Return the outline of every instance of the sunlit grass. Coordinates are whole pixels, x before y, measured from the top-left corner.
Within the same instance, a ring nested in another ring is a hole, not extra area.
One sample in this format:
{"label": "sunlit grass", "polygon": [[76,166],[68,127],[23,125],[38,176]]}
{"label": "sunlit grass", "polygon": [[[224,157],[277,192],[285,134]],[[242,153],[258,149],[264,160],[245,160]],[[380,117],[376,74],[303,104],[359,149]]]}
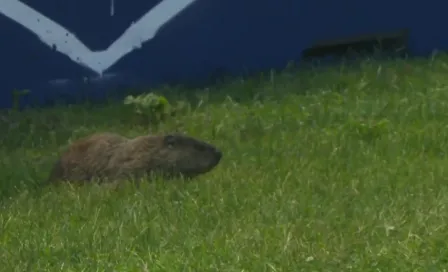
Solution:
{"label": "sunlit grass", "polygon": [[[221,164],[211,172],[190,183],[154,181],[137,190],[131,187],[116,191],[97,186],[46,188],[41,187],[60,148],[77,138],[97,131],[110,131],[132,137],[152,130],[138,124],[131,110],[118,103],[99,107],[75,106],[11,114],[2,121],[0,173],[2,197],[0,215],[0,271],[351,271],[442,271],[448,267],[448,160],[446,154],[448,143],[448,57],[440,56],[429,60],[395,61],[384,62],[366,61],[355,67],[343,66],[280,74],[230,83],[189,94],[193,110],[162,125],[158,131],[181,131],[213,143],[225,152]],[[185,94],[174,92],[168,96],[171,101],[185,99]]]}

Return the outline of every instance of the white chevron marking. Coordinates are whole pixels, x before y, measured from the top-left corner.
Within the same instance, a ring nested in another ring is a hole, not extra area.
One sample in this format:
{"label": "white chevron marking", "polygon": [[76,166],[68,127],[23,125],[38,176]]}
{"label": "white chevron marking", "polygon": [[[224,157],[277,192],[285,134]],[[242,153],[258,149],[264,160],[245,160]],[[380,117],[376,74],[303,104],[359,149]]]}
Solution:
{"label": "white chevron marking", "polygon": [[92,70],[100,75],[106,70],[123,57],[134,50],[140,48],[144,42],[151,40],[156,34],[160,28],[196,0],[165,0],[161,2],[141,17],[138,21],[134,23],[116,40],[105,50],[99,51],[92,51],[73,34],[59,24],[18,0],[0,0],[0,13],[20,24],[38,36],[41,41],[51,47],[64,54],[77,63]]}

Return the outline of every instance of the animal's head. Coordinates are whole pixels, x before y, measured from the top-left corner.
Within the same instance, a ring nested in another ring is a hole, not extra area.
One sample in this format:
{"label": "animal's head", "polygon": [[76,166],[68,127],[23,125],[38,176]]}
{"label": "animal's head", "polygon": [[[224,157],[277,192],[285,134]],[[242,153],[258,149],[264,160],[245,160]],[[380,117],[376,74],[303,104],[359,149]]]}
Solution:
{"label": "animal's head", "polygon": [[189,178],[208,172],[218,165],[222,157],[222,153],[219,149],[212,145],[203,141],[187,136],[179,134],[169,134],[161,136],[159,143],[159,147],[153,159],[156,159],[152,162],[157,166],[157,170],[162,170],[165,174],[180,175]]}

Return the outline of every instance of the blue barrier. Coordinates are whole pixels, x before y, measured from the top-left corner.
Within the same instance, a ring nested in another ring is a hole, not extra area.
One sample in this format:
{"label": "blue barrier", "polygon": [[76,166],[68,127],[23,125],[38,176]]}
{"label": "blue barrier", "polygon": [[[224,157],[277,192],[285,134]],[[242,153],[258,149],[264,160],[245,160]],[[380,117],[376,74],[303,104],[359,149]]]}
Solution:
{"label": "blue barrier", "polygon": [[387,33],[408,30],[407,45],[411,55],[428,55],[433,49],[448,50],[448,35],[442,35],[442,12],[448,3],[440,0],[427,0],[424,4],[414,1],[391,1],[379,0],[371,4],[362,1],[276,0],[242,1],[230,0],[150,0],[128,1],[120,0],[70,1],[48,0],[0,0],[0,31],[7,34],[0,42],[0,69],[3,76],[0,95],[0,108],[8,108],[12,106],[11,94],[14,89],[31,89],[30,93],[23,98],[22,105],[50,105],[56,101],[73,103],[83,99],[101,100],[112,93],[139,86],[157,86],[161,84],[199,82],[219,73],[234,75],[284,67],[290,61],[301,61],[304,50],[322,42],[377,33]]}

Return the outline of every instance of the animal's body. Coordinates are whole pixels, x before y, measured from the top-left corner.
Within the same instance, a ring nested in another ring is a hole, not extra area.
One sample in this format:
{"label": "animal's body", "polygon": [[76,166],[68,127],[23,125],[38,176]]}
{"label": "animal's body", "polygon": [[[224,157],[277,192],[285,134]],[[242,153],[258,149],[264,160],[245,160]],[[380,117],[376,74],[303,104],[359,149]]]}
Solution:
{"label": "animal's body", "polygon": [[71,144],[66,151],[62,153],[52,169],[48,182],[66,181],[73,182],[89,182],[95,180],[100,182],[109,181],[115,181],[132,178],[139,178],[156,172],[168,178],[182,176],[189,178],[205,173],[213,169],[220,161],[222,154],[220,150],[210,144],[192,137],[178,134],[158,135],[145,135],[130,139],[114,133],[97,133],[78,140]]}

